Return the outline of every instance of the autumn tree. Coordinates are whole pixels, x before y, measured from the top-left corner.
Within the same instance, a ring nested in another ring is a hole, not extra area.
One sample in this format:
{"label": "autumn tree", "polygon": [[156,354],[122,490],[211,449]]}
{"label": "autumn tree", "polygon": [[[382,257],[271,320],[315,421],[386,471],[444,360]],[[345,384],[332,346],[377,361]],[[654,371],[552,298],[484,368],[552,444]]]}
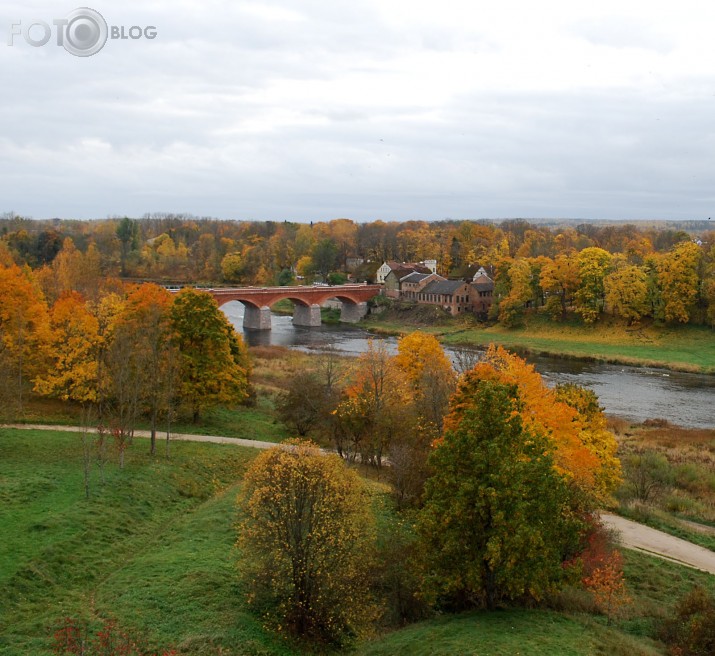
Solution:
{"label": "autumn tree", "polygon": [[51,309],[49,351],[52,364],[35,378],[35,391],[41,394],[78,402],[96,404],[100,397],[98,375],[98,352],[101,343],[98,320],[88,309],[84,298],[76,292],[71,292],[62,296]]}
{"label": "autumn tree", "polygon": [[437,432],[441,431],[441,424],[448,405],[449,399],[456,385],[456,375],[453,367],[438,340],[432,335],[420,331],[416,331],[398,339],[398,352],[394,359],[394,363],[412,389],[424,419],[437,427]]}
{"label": "autumn tree", "polygon": [[225,280],[231,282],[238,282],[241,278],[243,270],[243,259],[240,253],[236,252],[232,252],[225,255],[221,261],[220,265],[224,281]]}
{"label": "autumn tree", "polygon": [[[170,309],[172,301],[171,294],[163,288],[152,284],[145,284],[136,287],[129,292],[121,314],[117,317],[114,329],[114,342],[111,354],[115,368],[126,370],[133,368],[134,374],[137,409],[144,409],[149,414],[151,435],[150,453],[155,455],[157,426],[160,413],[168,411],[168,390],[172,385],[176,372],[173,364],[176,358],[171,341]],[[126,358],[119,357],[126,350]]]}
{"label": "autumn tree", "polygon": [[424,484],[429,472],[427,462],[432,442],[441,434],[443,419],[447,409],[450,397],[456,387],[456,374],[449,359],[436,338],[419,330],[399,339],[398,354],[393,358],[398,374],[407,384],[408,401],[410,412],[403,429],[397,432],[391,441],[389,450],[391,467],[390,473],[399,505],[418,502],[422,495]]}
{"label": "autumn tree", "polygon": [[591,594],[599,610],[607,616],[609,625],[614,615],[615,617],[621,608],[630,602],[630,598],[626,591],[625,578],[623,571],[623,559],[621,553],[617,550],[612,550],[604,560],[592,569],[590,573],[583,578],[583,584]]}
{"label": "autumn tree", "polygon": [[198,421],[201,412],[207,408],[221,403],[230,404],[245,401],[250,393],[250,360],[245,345],[210,294],[190,288],[185,288],[177,294],[171,307],[170,314],[173,342],[179,353],[179,377],[178,396],[190,411],[194,421]]}
{"label": "autumn tree", "polygon": [[666,255],[658,259],[657,269],[658,285],[662,301],[662,318],[668,322],[687,323],[691,318],[692,313],[698,298],[699,288],[699,267],[702,257],[702,250],[698,245],[690,241],[685,241],[678,244]]}
{"label": "autumn tree", "polygon": [[17,410],[21,410],[23,394],[27,385],[35,374],[39,374],[43,369],[50,337],[50,329],[48,309],[41,293],[30,277],[29,269],[24,270],[13,265],[8,267],[0,266],[0,391],[7,407],[13,406]]}
{"label": "autumn tree", "polygon": [[589,247],[581,251],[577,257],[577,262],[579,274],[579,286],[575,294],[576,308],[586,323],[592,323],[596,321],[599,315],[603,311],[605,295],[604,282],[606,276],[609,271],[611,256],[607,251],[597,247]]}
{"label": "autumn tree", "polygon": [[561,254],[543,265],[540,276],[540,283],[542,288],[549,296],[547,303],[547,309],[550,315],[555,318],[559,317],[564,318],[571,300],[579,284],[579,270],[575,256]]}
{"label": "autumn tree", "polygon": [[524,360],[500,347],[490,346],[483,360],[470,371],[463,375],[450,405],[450,411],[445,421],[446,428],[452,428],[461,416],[462,408],[469,408],[473,396],[481,381],[486,380],[516,385],[520,394],[522,418],[525,426],[545,436],[554,446],[554,460],[557,470],[582,492],[582,502],[591,508],[609,498],[620,481],[618,462],[614,455],[616,447],[615,437],[606,430],[601,411],[594,396],[583,397],[581,392],[573,390],[567,402],[559,397],[556,391],[548,387],[535,369]]}
{"label": "autumn tree", "polygon": [[247,473],[238,499],[243,518],[240,523],[238,543],[244,565],[240,576],[249,592],[249,602],[262,609],[276,628],[313,642],[340,645],[364,629],[373,612],[367,589],[367,573],[375,537],[375,529],[365,488],[357,474],[348,468],[337,455],[323,455],[312,443],[296,440],[259,454]]}
{"label": "autumn tree", "polygon": [[352,462],[359,457],[364,462],[379,468],[394,436],[407,429],[407,422],[410,415],[408,405],[408,391],[403,377],[398,374],[393,360],[387,352],[383,343],[369,340],[367,351],[357,359],[353,383],[346,388],[344,395],[335,412],[337,421],[336,446],[338,453]]}
{"label": "autumn tree", "polygon": [[580,441],[589,452],[597,458],[598,466],[594,471],[595,487],[604,501],[609,500],[609,495],[613,493],[621,483],[622,475],[621,463],[617,455],[618,445],[612,433],[608,430],[604,410],[599,404],[597,395],[590,389],[571,383],[556,385],[555,394],[557,401],[564,403],[578,412],[573,421]]}
{"label": "autumn tree", "polygon": [[629,324],[640,320],[648,311],[648,294],[647,275],[642,268],[632,265],[627,265],[619,268],[607,275],[604,281],[605,297],[605,302],[613,314],[621,316],[628,320]]}
{"label": "autumn tree", "polygon": [[569,518],[569,494],[566,479],[554,467],[553,444],[539,431],[524,424],[521,417],[523,407],[516,385],[484,380],[471,390],[469,399],[460,399],[460,409],[430,457],[433,474],[427,481],[424,506],[418,516],[418,529],[424,541],[428,578],[442,604],[457,608],[480,606],[493,608],[501,601],[526,597],[539,598],[562,581],[564,574],[562,563],[577,548],[579,524]]}
{"label": "autumn tree", "polygon": [[517,326],[522,320],[525,307],[532,297],[532,273],[528,262],[523,259],[516,259],[510,265],[508,271],[508,294],[499,301],[499,321],[508,327]]}

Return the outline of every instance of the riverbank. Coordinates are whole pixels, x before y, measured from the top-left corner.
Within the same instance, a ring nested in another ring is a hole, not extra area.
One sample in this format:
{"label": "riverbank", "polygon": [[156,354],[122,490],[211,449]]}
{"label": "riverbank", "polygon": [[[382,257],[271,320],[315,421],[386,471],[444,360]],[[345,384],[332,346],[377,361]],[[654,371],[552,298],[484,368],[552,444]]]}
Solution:
{"label": "riverbank", "polygon": [[610,317],[594,326],[588,326],[575,319],[560,323],[555,323],[542,316],[530,316],[523,327],[511,329],[498,325],[479,324],[469,319],[447,319],[432,323],[406,323],[401,316],[399,320],[389,313],[369,317],[359,325],[374,334],[400,336],[420,329],[435,335],[442,343],[452,346],[486,346],[494,342],[522,354],[543,355],[599,362],[670,369],[674,371],[709,374],[715,374],[715,333],[712,329],[696,326],[662,327],[651,325],[626,326],[624,322]]}

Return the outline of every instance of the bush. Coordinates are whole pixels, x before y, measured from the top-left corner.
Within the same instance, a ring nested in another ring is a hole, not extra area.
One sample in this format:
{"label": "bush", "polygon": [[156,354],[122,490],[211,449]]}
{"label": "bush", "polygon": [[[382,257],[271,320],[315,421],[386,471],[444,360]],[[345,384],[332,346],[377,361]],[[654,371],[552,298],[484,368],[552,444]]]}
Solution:
{"label": "bush", "polygon": [[335,454],[324,455],[310,442],[293,440],[260,454],[247,472],[239,503],[244,516],[239,528],[239,543],[245,564],[242,579],[249,592],[248,599],[279,632],[285,632],[312,642],[339,646],[348,642],[365,628],[375,615],[368,588],[372,556],[374,549],[374,520],[370,511],[370,501],[360,478]]}
{"label": "bush", "polygon": [[676,607],[674,619],[666,621],[659,637],[671,647],[671,653],[681,656],[711,656],[715,651],[715,598],[702,588],[696,587],[679,601]]}
{"label": "bush", "polygon": [[653,500],[663,492],[673,481],[672,471],[666,456],[652,451],[645,451],[626,456],[622,461],[625,478],[621,491],[621,495],[645,503]]}

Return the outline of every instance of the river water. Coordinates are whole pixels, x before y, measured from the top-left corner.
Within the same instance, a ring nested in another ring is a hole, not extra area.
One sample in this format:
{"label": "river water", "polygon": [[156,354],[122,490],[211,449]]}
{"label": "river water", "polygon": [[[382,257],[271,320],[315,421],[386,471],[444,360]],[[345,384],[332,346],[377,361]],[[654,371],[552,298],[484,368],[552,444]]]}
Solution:
{"label": "river water", "polygon": [[[562,359],[553,357],[530,356],[526,359],[533,364],[549,384],[572,382],[592,389],[597,395],[606,412],[635,422],[659,418],[684,427],[715,428],[715,376],[675,372],[658,369],[633,367]],[[319,352],[330,346],[349,356],[356,356],[365,351],[370,334],[362,329],[346,325],[309,328],[294,327],[290,316],[273,314],[271,331],[243,331],[242,324],[244,307],[240,302],[230,302],[221,308],[249,345],[279,345],[306,351]],[[397,342],[394,337],[381,338],[390,351],[395,351]]]}

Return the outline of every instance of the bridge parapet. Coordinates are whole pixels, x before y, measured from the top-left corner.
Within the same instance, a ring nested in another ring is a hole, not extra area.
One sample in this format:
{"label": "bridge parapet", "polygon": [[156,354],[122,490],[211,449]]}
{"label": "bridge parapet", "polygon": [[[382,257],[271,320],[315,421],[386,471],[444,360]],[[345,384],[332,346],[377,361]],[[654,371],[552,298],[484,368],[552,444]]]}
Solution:
{"label": "bridge parapet", "polygon": [[245,305],[244,328],[255,330],[270,330],[270,307],[279,300],[288,299],[294,303],[294,324],[302,326],[320,326],[320,307],[325,301],[335,298],[341,302],[341,322],[355,323],[361,320],[367,313],[367,301],[382,292],[382,287],[378,285],[355,284],[351,285],[321,286],[310,287],[306,286],[247,288],[215,288],[205,290],[215,298],[219,306],[231,301],[239,301]]}

